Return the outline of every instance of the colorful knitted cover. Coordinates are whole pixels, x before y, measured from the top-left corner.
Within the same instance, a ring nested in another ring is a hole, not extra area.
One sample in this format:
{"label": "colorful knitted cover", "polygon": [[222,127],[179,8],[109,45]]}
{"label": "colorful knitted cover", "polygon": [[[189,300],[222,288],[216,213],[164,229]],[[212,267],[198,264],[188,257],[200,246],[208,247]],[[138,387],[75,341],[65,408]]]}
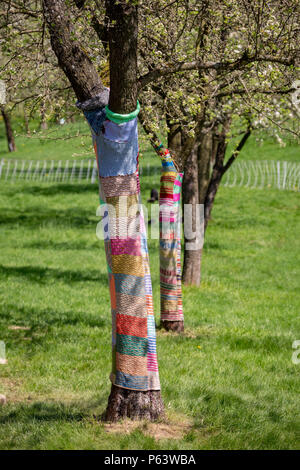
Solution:
{"label": "colorful knitted cover", "polygon": [[156,150],[162,161],[162,169],[160,183],[160,196],[159,200],[160,208],[160,286],[161,308],[161,321],[183,321],[181,277],[181,249],[180,198],[183,173],[177,172],[172,158],[169,151],[160,144]]}
{"label": "colorful knitted cover", "polygon": [[98,165],[100,194],[100,202],[102,206],[104,238],[111,302],[112,324],[112,370],[110,378],[114,385],[127,389],[143,391],[160,389],[156,349],[156,337],[152,298],[152,291],[145,226],[140,196],[140,188],[138,168],[138,137],[136,117],[124,122],[118,118],[115,122],[106,118],[114,119],[110,111],[103,107],[84,112],[91,127],[94,146]]}

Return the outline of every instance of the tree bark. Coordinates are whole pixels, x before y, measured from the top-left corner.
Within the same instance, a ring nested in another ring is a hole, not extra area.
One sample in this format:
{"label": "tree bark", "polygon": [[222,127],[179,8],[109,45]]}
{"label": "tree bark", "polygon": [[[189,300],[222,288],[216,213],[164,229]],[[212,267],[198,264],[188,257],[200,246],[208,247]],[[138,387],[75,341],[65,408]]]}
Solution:
{"label": "tree bark", "polygon": [[79,101],[83,102],[102,92],[104,89],[102,82],[92,62],[74,36],[74,28],[67,12],[64,0],[43,0],[44,11],[44,15],[48,28],[50,34],[51,46],[57,57],[60,66],[69,80]]}
{"label": "tree bark", "polygon": [[23,109],[24,115],[24,124],[26,133],[29,137],[31,135],[29,121],[29,116],[28,116],[26,108],[24,106],[24,111]]}
{"label": "tree bark", "polygon": [[114,385],[112,385],[107,408],[104,417],[105,421],[115,422],[128,417],[133,420],[139,420],[143,419],[151,421],[159,420],[164,414],[164,408],[160,392],[158,391],[154,391],[142,392],[123,389]]}
{"label": "tree bark", "polygon": [[222,178],[223,172],[223,165],[227,146],[226,139],[226,133],[227,125],[224,125],[222,132],[219,137],[215,158],[215,161],[210,181],[207,190],[205,201],[204,215],[205,219],[205,231],[211,216],[211,213],[216,194],[218,190]]}
{"label": "tree bark", "polygon": [[[106,11],[108,19],[108,29],[110,72],[110,86],[109,109],[114,112],[120,114],[127,114],[135,110],[137,105],[137,45],[138,23],[138,8],[136,2],[114,1],[110,1],[106,0]],[[116,421],[123,418],[156,420],[164,414],[164,408],[160,390],[154,390],[142,391],[130,390],[113,385],[112,386],[105,415],[105,419],[111,421]]]}
{"label": "tree bark", "polygon": [[42,103],[40,110],[40,114],[41,118],[40,123],[40,129],[43,130],[47,130],[48,128],[48,124],[46,118],[46,114],[45,103]]}
{"label": "tree bark", "polygon": [[181,153],[182,149],[182,135],[181,131],[180,124],[175,122],[175,123],[171,122],[171,120],[167,114],[166,119],[166,120],[168,128],[168,136],[167,134],[168,141],[167,145],[171,153],[176,155],[178,160],[180,160]]}
{"label": "tree bark", "polygon": [[250,122],[247,129],[243,135],[240,141],[230,157],[224,165],[227,144],[226,141],[226,135],[229,130],[231,121],[229,118],[224,124],[223,129],[220,136],[215,136],[215,141],[219,140],[216,146],[215,161],[211,178],[207,190],[205,200],[205,213],[204,211],[205,219],[205,231],[211,216],[211,214],[216,195],[220,185],[222,178],[225,173],[231,166],[234,162],[238,156],[240,152],[246,143],[248,139],[251,134],[251,127]]}
{"label": "tree bark", "polygon": [[5,126],[7,140],[8,148],[9,152],[13,152],[16,151],[16,148],[14,136],[9,113],[3,108],[5,107],[1,107],[1,114],[2,114]]}
{"label": "tree bark", "polygon": [[110,75],[110,90],[109,107],[113,112],[123,114],[130,113],[136,109],[137,101],[137,46],[138,24],[138,10],[136,2],[123,0],[119,1],[113,0],[106,0],[106,11],[108,19],[108,27]]}
{"label": "tree bark", "polygon": [[204,205],[210,178],[210,173],[212,153],[212,135],[210,131],[202,136],[199,146],[198,151],[198,171],[199,203]]}

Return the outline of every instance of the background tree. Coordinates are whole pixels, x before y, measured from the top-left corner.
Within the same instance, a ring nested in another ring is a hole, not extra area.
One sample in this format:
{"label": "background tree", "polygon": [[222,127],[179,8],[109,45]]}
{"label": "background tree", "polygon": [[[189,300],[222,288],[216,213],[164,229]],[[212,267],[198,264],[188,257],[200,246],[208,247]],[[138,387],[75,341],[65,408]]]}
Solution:
{"label": "background tree", "polygon": [[8,147],[9,152],[14,152],[16,149],[15,140],[11,122],[10,114],[6,111],[4,106],[1,106],[1,112],[5,125],[6,134]]}
{"label": "background tree", "polygon": [[[235,135],[230,122],[235,115],[247,117],[252,111],[256,116],[260,110],[266,115],[266,104],[279,94],[284,95],[292,91],[292,84],[296,77],[296,67],[299,54],[299,7],[294,1],[278,2],[221,2],[208,0],[203,2],[173,2],[168,5],[153,1],[148,4],[148,15],[143,16],[144,24],[141,30],[141,68],[145,67],[140,81],[153,133],[158,132],[162,115],[165,116],[165,129],[168,135],[169,148],[176,150],[177,157],[185,167],[185,176],[183,182],[183,202],[193,204],[200,203],[205,204],[205,228],[208,223],[216,193],[223,175],[229,169],[249,137],[251,129],[246,120],[244,134],[229,160],[225,164],[225,154],[230,135]],[[196,250],[184,250],[183,283],[199,285],[202,249],[201,242]],[[269,121],[273,125],[280,124],[278,117]],[[156,48],[151,51],[150,44]]]}
{"label": "background tree", "polygon": [[70,102],[70,96],[73,103],[74,95],[69,84],[57,65],[51,49],[49,38],[45,32],[45,23],[43,18],[41,2],[29,1],[25,3],[20,1],[12,2],[3,0],[2,4],[3,14],[0,18],[0,78],[5,82],[7,94],[6,109],[13,118],[18,115],[18,125],[23,117],[25,132],[30,135],[30,123],[32,119],[39,122],[41,128],[46,128],[48,121],[63,117],[67,119],[78,112]]}

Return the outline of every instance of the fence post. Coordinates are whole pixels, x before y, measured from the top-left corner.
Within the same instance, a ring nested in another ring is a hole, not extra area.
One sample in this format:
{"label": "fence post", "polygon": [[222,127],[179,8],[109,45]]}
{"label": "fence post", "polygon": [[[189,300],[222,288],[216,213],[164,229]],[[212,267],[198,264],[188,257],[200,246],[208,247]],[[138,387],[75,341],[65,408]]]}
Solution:
{"label": "fence post", "polygon": [[35,170],[33,176],[33,180],[35,180],[38,175],[40,162],[38,161],[37,161]]}
{"label": "fence post", "polygon": [[87,176],[86,178],[88,182],[90,175],[91,160],[90,158],[88,161]]}
{"label": "fence post", "polygon": [[279,190],[280,188],[280,161],[277,161],[277,186]]}
{"label": "fence post", "polygon": [[91,183],[94,184],[96,179],[97,171],[97,164],[95,160],[94,163],[92,172]]}
{"label": "fence post", "polygon": [[22,163],[21,171],[19,177],[20,180],[23,176],[25,167],[25,160],[23,160]]}
{"label": "fence post", "polygon": [[65,181],[65,177],[67,176],[68,172],[68,168],[69,160],[66,161],[64,172],[63,175],[63,181]]}
{"label": "fence post", "polygon": [[62,161],[61,160],[58,162],[58,166],[56,171],[55,180],[58,181],[60,180],[61,172],[61,165]]}
{"label": "fence post", "polygon": [[73,165],[71,174],[70,181],[73,181],[74,176],[76,173],[76,159],[73,163]]}
{"label": "fence post", "polygon": [[47,168],[47,162],[45,159],[43,166],[40,176],[40,181],[42,181],[44,176],[45,176]]}
{"label": "fence post", "polygon": [[12,181],[11,179],[12,183],[15,177],[16,177],[18,162],[18,160],[15,160],[15,164],[12,176]]}
{"label": "fence post", "polygon": [[7,164],[7,168],[6,173],[5,180],[7,180],[9,175],[10,165],[10,160],[8,160]]}
{"label": "fence post", "polygon": [[52,173],[53,175],[54,164],[54,160],[51,160],[51,164],[50,169],[48,175],[48,181],[51,181]]}
{"label": "fence post", "polygon": [[282,189],[285,189],[286,182],[287,172],[287,163],[285,160],[283,163],[283,176]]}
{"label": "fence post", "polygon": [[79,180],[80,180],[82,179],[83,167],[84,160],[81,160],[80,168],[79,175]]}
{"label": "fence post", "polygon": [[3,157],[0,163],[0,177],[1,179],[2,169],[3,167],[5,163],[4,164],[5,161]]}

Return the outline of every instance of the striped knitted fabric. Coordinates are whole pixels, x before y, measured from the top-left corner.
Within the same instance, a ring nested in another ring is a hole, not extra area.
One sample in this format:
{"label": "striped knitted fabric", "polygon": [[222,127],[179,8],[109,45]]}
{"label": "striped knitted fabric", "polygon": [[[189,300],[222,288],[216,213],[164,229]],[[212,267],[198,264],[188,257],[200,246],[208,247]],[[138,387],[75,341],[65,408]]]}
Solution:
{"label": "striped knitted fabric", "polygon": [[160,184],[160,196],[159,200],[160,208],[160,287],[161,309],[161,321],[183,321],[181,278],[181,244],[180,221],[180,197],[183,174],[178,172],[175,167],[171,156],[168,150],[159,151],[159,148],[156,152],[160,155],[162,162],[162,168]]}
{"label": "striped knitted fabric", "polygon": [[[112,370],[110,378],[114,385],[127,389],[143,391],[160,389],[156,349],[156,336],[152,297],[152,289],[144,218],[141,204],[138,168],[138,151],[137,118],[119,125],[105,118],[98,129],[92,128],[93,141],[98,164],[100,199],[104,215],[102,219],[111,303],[112,323]],[[94,116],[91,112],[86,116],[89,122]]]}

